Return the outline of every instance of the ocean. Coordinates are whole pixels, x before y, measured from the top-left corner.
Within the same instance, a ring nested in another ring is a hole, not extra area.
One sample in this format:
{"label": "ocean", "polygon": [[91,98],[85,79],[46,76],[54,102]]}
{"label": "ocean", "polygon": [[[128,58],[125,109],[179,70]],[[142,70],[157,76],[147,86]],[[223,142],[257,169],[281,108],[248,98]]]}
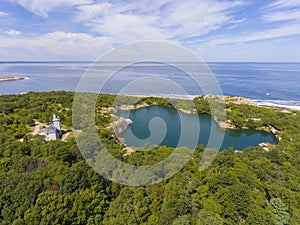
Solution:
{"label": "ocean", "polygon": [[[300,109],[300,63],[234,63],[223,63],[220,62],[216,63],[208,63],[208,65],[218,81],[224,95],[235,96],[240,96],[250,98],[260,104],[274,106],[282,106],[296,109]],[[0,62],[0,77],[23,77],[27,79],[16,81],[0,82],[0,94],[18,94],[30,92],[44,92],[60,90],[71,91],[76,91],[78,83],[85,72],[92,62]],[[184,73],[175,68],[161,64],[154,64],[142,63],[122,69],[110,79],[102,90],[103,93],[119,93],[121,89],[131,82],[132,80],[157,75],[169,78],[184,88],[189,96],[199,95],[204,94],[195,85],[193,81]],[[110,63],[102,64],[100,69],[103,70],[110,68]]]}

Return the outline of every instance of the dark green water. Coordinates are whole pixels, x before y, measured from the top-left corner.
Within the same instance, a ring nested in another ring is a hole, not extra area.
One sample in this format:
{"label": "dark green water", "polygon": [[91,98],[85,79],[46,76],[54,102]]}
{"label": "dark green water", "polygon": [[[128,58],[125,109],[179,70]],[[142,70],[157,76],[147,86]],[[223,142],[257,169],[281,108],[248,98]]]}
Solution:
{"label": "dark green water", "polygon": [[256,146],[262,142],[267,142],[274,143],[274,138],[268,133],[264,131],[248,130],[227,130],[225,131],[219,128],[217,124],[211,118],[211,116],[203,114],[195,115],[197,114],[185,114],[169,108],[158,106],[153,106],[132,111],[122,111],[117,114],[119,116],[132,119],[133,125],[119,136],[125,138],[127,146],[143,147],[145,144],[164,145],[170,147],[187,146],[193,149],[198,144],[203,144],[209,147],[218,147],[217,141],[208,142],[211,132],[216,139],[224,134],[224,138],[220,150],[231,147],[235,149],[240,150],[250,146]]}

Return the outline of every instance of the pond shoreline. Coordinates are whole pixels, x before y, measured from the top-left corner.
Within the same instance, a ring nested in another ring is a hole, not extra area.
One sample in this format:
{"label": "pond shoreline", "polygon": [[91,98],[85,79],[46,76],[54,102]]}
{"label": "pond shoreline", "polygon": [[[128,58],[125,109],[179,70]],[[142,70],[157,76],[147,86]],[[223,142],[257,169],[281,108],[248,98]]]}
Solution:
{"label": "pond shoreline", "polygon": [[[143,127],[147,127],[149,125],[148,123],[151,119],[161,115],[166,124],[169,124],[172,128],[169,127],[168,134],[161,140],[167,141],[162,144],[169,147],[173,147],[173,139],[175,140],[178,135],[176,132],[181,129],[179,124],[175,122],[182,116],[174,116],[173,109],[170,115],[164,112],[171,110],[171,108],[157,105],[152,105],[154,106],[149,106],[149,110],[145,107],[139,108],[138,111],[133,111],[133,115],[129,117],[126,110],[118,112],[117,116],[119,117],[130,118],[133,122],[131,129],[131,131],[125,130],[120,137],[124,140],[124,147],[130,147],[135,146],[139,147],[141,143],[139,141],[133,144],[136,138],[131,138],[132,132],[141,135],[140,138],[144,135],[146,139],[151,136],[147,136],[149,131],[145,131]],[[226,140],[223,147],[220,149],[224,149],[233,145],[235,149],[243,149],[249,146],[254,146],[258,145],[263,142],[269,142],[270,146],[275,144],[276,140],[271,133],[266,131],[262,129],[241,129],[239,128],[222,130],[210,115],[206,114],[199,115],[199,117],[202,130],[198,140],[202,140],[197,144],[206,143],[209,139],[209,134],[212,128],[217,133],[221,132],[225,132]],[[198,116],[194,114],[184,114],[184,121],[189,121],[191,125],[195,123],[195,119]],[[243,141],[235,142],[236,135],[241,137]],[[192,134],[197,134],[197,131],[193,131],[194,128],[190,128],[193,130],[188,131]],[[160,130],[153,130],[152,134],[156,134],[160,132]],[[193,138],[192,135],[188,135],[188,138]],[[189,115],[193,118],[190,119],[186,119],[191,117],[187,116]],[[160,114],[163,109],[164,113]],[[161,143],[160,141],[158,142],[152,142],[155,143]],[[189,142],[187,143],[193,143],[193,141]],[[251,143],[248,146],[247,143]],[[159,107],[157,112],[157,107]],[[262,138],[265,136],[267,138]],[[138,112],[141,109],[142,111]],[[159,139],[155,139],[156,141]],[[136,143],[140,143],[136,145]]]}
{"label": "pond shoreline", "polygon": [[[217,97],[219,99],[223,102],[227,104],[231,103],[232,104],[242,104],[249,105],[255,107],[260,107],[262,106],[258,106],[255,102],[248,98],[241,97],[223,96],[217,96],[207,95],[209,96],[204,96],[204,99],[209,101],[209,99],[213,97]],[[128,111],[155,106],[161,106],[163,105],[155,104],[150,104],[145,103],[141,104],[133,105],[129,104],[125,104],[113,107],[109,107],[109,109],[108,110],[114,114],[119,111]],[[245,127],[239,128],[234,126],[229,120],[223,121],[219,121],[216,116],[212,115],[211,115],[214,120],[220,128],[225,129],[246,129],[244,130],[250,129],[249,127]],[[181,108],[174,108],[183,113],[188,114],[201,114],[201,112],[199,112],[194,109],[193,110]],[[271,130],[267,127],[259,127],[254,130],[263,130],[272,133]],[[193,100],[191,99],[184,99],[187,100]],[[257,118],[255,119],[259,119],[261,118]]]}
{"label": "pond shoreline", "polygon": [[[267,146],[273,146],[282,140],[281,132],[277,131],[275,135],[272,129],[274,127],[270,124],[259,126],[254,128],[246,126],[240,127],[235,126],[230,120],[220,121],[216,116],[209,113],[204,113],[200,112],[195,109],[190,109],[178,106],[180,107],[172,107],[175,109],[185,114],[206,114],[210,115],[219,128],[229,131],[232,130],[245,130],[264,131],[270,134],[274,139],[274,143]],[[221,102],[221,104],[226,104],[225,111],[226,112],[231,110],[230,105],[248,105],[252,107],[259,108],[263,108],[270,109],[270,107],[257,104],[258,103],[249,98],[233,96],[221,96],[208,95],[204,96],[198,96],[208,102],[211,100],[214,101],[216,100]],[[125,104],[119,105],[115,107],[110,107],[109,111],[114,114],[120,111],[125,111],[136,110],[153,106],[160,106],[171,107],[166,105],[162,105],[158,103],[154,100],[153,102],[149,103],[131,104]],[[271,107],[271,109],[287,113],[291,113],[295,110],[279,107]],[[175,100],[193,101],[193,100],[198,97],[192,98],[179,99],[175,97],[165,97],[165,99],[170,99],[170,101]],[[249,120],[259,121],[263,118],[249,118]],[[139,96],[143,97],[147,100],[147,96]],[[123,143],[127,146],[125,141],[123,139]],[[148,98],[152,98],[154,96],[148,96]],[[162,99],[161,95],[158,99]],[[131,96],[134,97],[139,97],[137,96]],[[127,128],[130,126],[129,124]]]}

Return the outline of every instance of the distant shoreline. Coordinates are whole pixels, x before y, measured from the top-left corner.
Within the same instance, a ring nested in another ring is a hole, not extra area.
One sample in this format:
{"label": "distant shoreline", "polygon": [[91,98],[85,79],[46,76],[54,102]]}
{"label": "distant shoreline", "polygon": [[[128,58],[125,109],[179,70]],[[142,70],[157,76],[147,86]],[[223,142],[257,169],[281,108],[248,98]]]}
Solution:
{"label": "distant shoreline", "polygon": [[[235,96],[224,96],[226,95],[222,96],[223,100],[223,101],[227,102],[231,100],[231,103],[236,104],[241,104],[252,105],[257,107],[270,108],[276,109],[300,111],[300,105],[289,105],[287,104],[288,100],[284,103],[278,102],[277,104],[277,100],[260,100],[252,99],[247,97]],[[194,98],[201,97],[205,97],[205,95],[151,95],[142,95],[126,94],[122,94],[118,96],[122,96],[135,97],[145,98],[149,97],[166,98],[172,99],[189,100],[193,100]],[[19,80],[26,80],[30,78],[24,77],[5,77],[1,78],[0,76],[0,82]],[[54,90],[50,91],[41,91],[41,93],[54,92],[64,91],[65,92],[71,92],[75,93],[74,91],[64,90]],[[100,94],[116,95],[118,94],[110,93],[102,93]],[[21,95],[29,93],[27,92],[20,92],[22,93],[17,93],[17,94]],[[5,93],[1,94],[0,92],[0,95],[10,95],[9,93]],[[210,95],[213,96],[215,95]],[[217,97],[219,96],[214,96]],[[275,104],[274,101],[276,102]]]}
{"label": "distant shoreline", "polygon": [[250,105],[258,107],[268,108],[279,109],[293,110],[300,111],[300,105],[290,105],[277,103],[273,103],[271,102],[275,100],[258,100],[247,97],[239,96],[230,96],[226,95],[222,96],[212,95],[164,95],[166,96],[160,95],[137,95],[123,94],[119,96],[139,97],[144,98],[150,97],[165,98],[175,99],[186,100],[192,100],[198,97],[204,97],[206,98],[210,96],[213,97],[217,97],[221,98],[223,102],[237,104],[241,104]]}
{"label": "distant shoreline", "polygon": [[0,82],[13,81],[21,80],[25,80],[25,77],[0,77]]}
{"label": "distant shoreline", "polygon": [[266,101],[256,101],[257,105],[260,107],[280,109],[293,110],[300,111],[300,106],[298,105],[290,105],[275,103],[270,102]]}

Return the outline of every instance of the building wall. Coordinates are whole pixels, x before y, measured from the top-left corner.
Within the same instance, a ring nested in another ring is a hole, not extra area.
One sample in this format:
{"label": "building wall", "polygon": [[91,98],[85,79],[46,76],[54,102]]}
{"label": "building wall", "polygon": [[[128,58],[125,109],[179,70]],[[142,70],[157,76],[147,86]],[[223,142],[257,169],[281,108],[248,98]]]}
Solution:
{"label": "building wall", "polygon": [[55,127],[59,130],[61,130],[60,123],[60,119],[58,118],[55,119],[57,120],[53,120],[53,123],[54,127]]}
{"label": "building wall", "polygon": [[50,134],[46,134],[46,141],[56,140],[57,138],[57,137],[56,133],[52,133]]}

